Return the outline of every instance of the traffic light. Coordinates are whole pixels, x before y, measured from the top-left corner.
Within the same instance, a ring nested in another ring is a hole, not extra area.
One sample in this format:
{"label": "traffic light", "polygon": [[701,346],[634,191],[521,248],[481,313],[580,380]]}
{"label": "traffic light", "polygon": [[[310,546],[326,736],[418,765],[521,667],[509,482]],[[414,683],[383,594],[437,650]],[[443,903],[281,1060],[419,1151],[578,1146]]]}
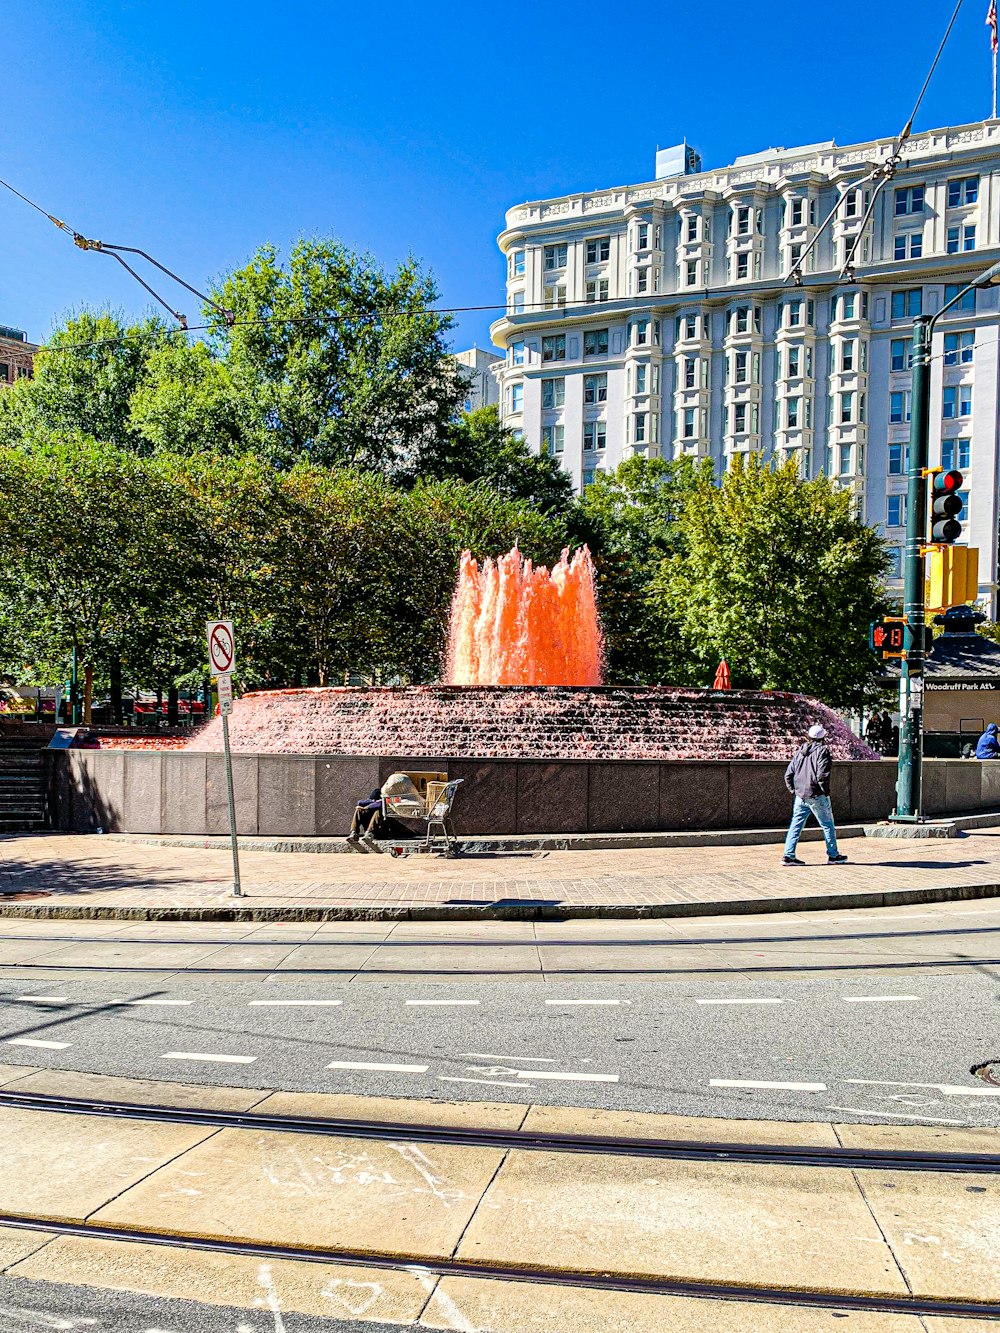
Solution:
{"label": "traffic light", "polygon": [[957,471],[942,471],[934,474],[932,481],[931,542],[938,544],[952,544],[958,541],[962,532],[962,527],[957,518],[963,507],[963,501],[958,493],[963,483],[963,474]]}

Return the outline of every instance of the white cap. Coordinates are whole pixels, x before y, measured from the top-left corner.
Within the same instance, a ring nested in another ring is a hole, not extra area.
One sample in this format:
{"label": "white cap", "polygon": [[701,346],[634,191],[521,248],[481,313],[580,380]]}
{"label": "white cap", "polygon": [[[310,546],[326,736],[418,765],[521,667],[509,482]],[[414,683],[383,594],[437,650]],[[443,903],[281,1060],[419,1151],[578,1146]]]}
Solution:
{"label": "white cap", "polygon": [[821,724],[815,724],[809,728],[808,735],[810,739],[818,740],[826,737],[826,730]]}

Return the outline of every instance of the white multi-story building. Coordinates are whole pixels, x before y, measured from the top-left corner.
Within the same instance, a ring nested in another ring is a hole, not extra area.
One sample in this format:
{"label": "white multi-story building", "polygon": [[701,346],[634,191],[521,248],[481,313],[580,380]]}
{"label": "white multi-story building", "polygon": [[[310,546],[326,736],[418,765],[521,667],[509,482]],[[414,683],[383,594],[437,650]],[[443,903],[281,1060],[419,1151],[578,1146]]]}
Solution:
{"label": "white multi-story building", "polygon": [[[658,155],[660,180],[522,205],[509,210],[499,243],[507,262],[507,313],[491,330],[506,359],[498,373],[503,419],[535,448],[558,455],[580,489],[630,455],[711,458],[720,472],[736,453],[795,454],[806,478],[825,471],[853,492],[864,520],[882,526],[899,563],[904,537],[912,320],[919,313],[933,313],[1000,256],[1000,121],[914,134],[893,177],[877,194],[868,176],[894,152],[891,139],[840,148],[832,142],[738,158],[732,166],[704,172],[690,150]],[[936,325],[932,362],[930,463],[965,473],[964,538],[980,549],[981,598],[993,606],[997,590],[999,360],[998,289],[970,293]],[[842,273],[853,246],[853,272]]]}
{"label": "white multi-story building", "polygon": [[462,368],[460,372],[467,389],[467,394],[464,405],[465,411],[470,411],[499,402],[499,388],[495,373],[502,361],[501,357],[493,353],[476,347],[454,354],[454,361]]}

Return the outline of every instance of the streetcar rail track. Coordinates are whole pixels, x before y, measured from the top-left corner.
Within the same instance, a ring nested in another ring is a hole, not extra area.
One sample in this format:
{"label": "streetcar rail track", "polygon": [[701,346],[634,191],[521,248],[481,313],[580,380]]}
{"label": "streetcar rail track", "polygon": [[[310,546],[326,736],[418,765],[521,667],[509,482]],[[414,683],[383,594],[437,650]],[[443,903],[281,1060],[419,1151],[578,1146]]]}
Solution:
{"label": "streetcar rail track", "polygon": [[0,1089],[0,1107],[46,1112],[268,1132],[284,1132],[365,1139],[484,1148],[656,1158],[682,1161],[729,1162],[847,1169],[986,1174],[1000,1174],[1000,1154],[949,1152],[643,1138],[609,1135],[491,1129],[286,1114],[113,1101]]}
{"label": "streetcar rail track", "polygon": [[596,1272],[361,1251],[306,1247],[277,1243],[175,1233],[0,1213],[0,1226],[64,1236],[248,1256],[269,1261],[278,1259],[429,1274],[439,1277],[477,1278],[601,1290],[686,1297],[801,1308],[808,1307],[847,1311],[935,1316],[983,1320],[1000,1318],[1000,1302],[911,1295],[856,1293],[807,1288],[769,1287],[624,1273]]}

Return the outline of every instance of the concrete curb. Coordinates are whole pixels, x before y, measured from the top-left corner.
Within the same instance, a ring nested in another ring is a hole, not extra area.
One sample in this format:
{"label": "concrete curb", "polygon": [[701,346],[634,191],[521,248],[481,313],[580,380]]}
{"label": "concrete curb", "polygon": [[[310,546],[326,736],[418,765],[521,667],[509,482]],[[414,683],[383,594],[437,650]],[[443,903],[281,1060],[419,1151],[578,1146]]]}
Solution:
{"label": "concrete curb", "polygon": [[772,898],[652,904],[569,904],[562,906],[546,902],[508,902],[473,904],[350,905],[265,907],[221,904],[188,907],[21,903],[0,905],[0,919],[171,921],[176,922],[281,922],[484,921],[559,921],[601,919],[643,920],[688,917],[735,916],[888,907],[1000,897],[1000,882],[968,885],[945,885],[923,889],[850,891]]}
{"label": "concrete curb", "polygon": [[1000,812],[984,812],[980,814],[962,815],[920,823],[883,823],[864,825],[864,836],[894,839],[934,839],[959,837],[965,831],[1000,826]]}

